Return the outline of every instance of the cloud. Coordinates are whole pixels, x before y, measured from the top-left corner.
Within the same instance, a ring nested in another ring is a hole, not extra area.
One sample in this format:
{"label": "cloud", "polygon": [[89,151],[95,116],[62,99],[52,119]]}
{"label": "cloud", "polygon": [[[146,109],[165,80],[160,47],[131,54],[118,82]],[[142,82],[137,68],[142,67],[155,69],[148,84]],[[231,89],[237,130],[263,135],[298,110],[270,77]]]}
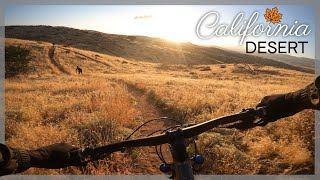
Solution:
{"label": "cloud", "polygon": [[150,15],[145,15],[143,16],[135,16],[134,19],[149,19],[153,17]]}

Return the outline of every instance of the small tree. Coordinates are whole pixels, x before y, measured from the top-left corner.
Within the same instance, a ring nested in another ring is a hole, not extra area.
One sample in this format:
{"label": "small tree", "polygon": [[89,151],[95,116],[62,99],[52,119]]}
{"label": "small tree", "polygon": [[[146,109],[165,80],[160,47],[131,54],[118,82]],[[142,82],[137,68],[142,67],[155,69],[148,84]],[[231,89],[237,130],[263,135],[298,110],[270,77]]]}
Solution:
{"label": "small tree", "polygon": [[5,77],[13,77],[13,76],[27,72],[29,68],[30,54],[30,50],[27,49],[19,46],[6,46],[5,49]]}

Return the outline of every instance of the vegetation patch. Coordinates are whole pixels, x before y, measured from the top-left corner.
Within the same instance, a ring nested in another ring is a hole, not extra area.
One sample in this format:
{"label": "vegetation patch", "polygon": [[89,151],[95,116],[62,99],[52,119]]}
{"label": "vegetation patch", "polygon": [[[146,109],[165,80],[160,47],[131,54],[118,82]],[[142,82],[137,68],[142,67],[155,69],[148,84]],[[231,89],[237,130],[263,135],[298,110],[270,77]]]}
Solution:
{"label": "vegetation patch", "polygon": [[7,78],[11,77],[28,72],[28,70],[30,70],[29,62],[30,60],[30,50],[26,48],[19,46],[6,46],[5,49],[5,77]]}

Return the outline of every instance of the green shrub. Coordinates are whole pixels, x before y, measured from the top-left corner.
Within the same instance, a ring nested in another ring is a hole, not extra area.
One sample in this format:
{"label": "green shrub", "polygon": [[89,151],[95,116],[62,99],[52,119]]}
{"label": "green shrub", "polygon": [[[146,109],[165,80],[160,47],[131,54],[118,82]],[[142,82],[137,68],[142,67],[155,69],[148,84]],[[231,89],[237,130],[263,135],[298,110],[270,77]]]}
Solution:
{"label": "green shrub", "polygon": [[30,54],[30,50],[27,49],[19,46],[6,46],[5,49],[5,77],[11,77],[27,72],[29,69]]}

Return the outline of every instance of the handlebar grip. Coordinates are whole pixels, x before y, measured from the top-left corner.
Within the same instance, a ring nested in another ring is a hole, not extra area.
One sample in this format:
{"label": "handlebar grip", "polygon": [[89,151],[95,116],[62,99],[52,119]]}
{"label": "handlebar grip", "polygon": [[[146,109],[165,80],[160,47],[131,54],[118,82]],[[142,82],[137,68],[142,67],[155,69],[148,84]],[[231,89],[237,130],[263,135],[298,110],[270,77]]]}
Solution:
{"label": "handlebar grip", "polygon": [[314,81],[311,86],[310,88],[309,97],[310,100],[313,105],[315,106],[319,105],[320,99],[320,94],[319,96],[320,92],[319,94],[320,90],[320,76],[318,76]]}
{"label": "handlebar grip", "polygon": [[80,162],[81,160],[81,149],[77,150],[70,152],[70,161],[75,162]]}
{"label": "handlebar grip", "polygon": [[1,164],[5,162],[5,159],[4,161],[3,156],[1,152],[0,153],[0,166],[1,168]]}
{"label": "handlebar grip", "polygon": [[11,158],[13,157],[13,152],[5,145],[0,143],[0,167],[6,166]]}

